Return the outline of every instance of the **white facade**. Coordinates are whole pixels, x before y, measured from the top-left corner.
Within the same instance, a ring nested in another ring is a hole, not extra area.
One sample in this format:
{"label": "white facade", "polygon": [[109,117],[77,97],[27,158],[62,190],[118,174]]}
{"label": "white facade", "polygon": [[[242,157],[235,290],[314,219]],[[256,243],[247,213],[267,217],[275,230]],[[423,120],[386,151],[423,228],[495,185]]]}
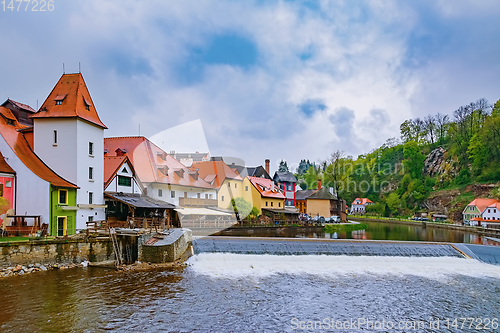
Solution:
{"label": "white facade", "polygon": [[[41,215],[41,222],[50,225],[50,196],[48,195],[51,188],[50,183],[39,177],[26,166],[13,151],[0,134],[0,149],[6,161],[16,172],[16,184],[13,207],[17,215]],[[33,225],[33,219],[26,219],[28,225]],[[17,200],[17,198],[22,198],[25,200]]]}
{"label": "white facade", "polygon": [[[121,166],[119,170],[114,176],[112,180],[106,187],[104,190],[106,192],[115,192],[119,193],[120,192],[134,194],[142,194],[143,190],[142,186],[137,181],[135,177],[133,177],[133,173],[128,163],[126,162]],[[126,186],[120,185],[118,179],[121,177],[130,178],[130,186]]]}
{"label": "white facade", "polygon": [[[102,128],[77,118],[34,118],[34,151],[49,167],[61,176],[79,187],[77,191],[77,204],[78,208],[76,222],[76,229],[85,229],[87,220],[105,220],[105,215],[103,190],[104,178],[104,132]],[[89,143],[92,143],[92,152],[89,151]],[[92,177],[90,177],[90,168],[92,168]]]}
{"label": "white facade", "polygon": [[[482,213],[481,217],[485,220],[489,220],[500,223],[500,204],[493,204],[495,205],[488,206]],[[484,222],[480,223],[483,224],[483,223]]]}
{"label": "white facade", "polygon": [[167,184],[159,183],[148,183],[147,186],[147,195],[155,199],[160,200],[179,206],[179,198],[182,197],[192,198],[209,199],[217,199],[217,193],[215,189],[208,189],[193,187],[188,187],[184,186]]}
{"label": "white facade", "polygon": [[365,212],[365,206],[361,204],[353,204],[351,207],[350,214],[357,213],[364,214]]}

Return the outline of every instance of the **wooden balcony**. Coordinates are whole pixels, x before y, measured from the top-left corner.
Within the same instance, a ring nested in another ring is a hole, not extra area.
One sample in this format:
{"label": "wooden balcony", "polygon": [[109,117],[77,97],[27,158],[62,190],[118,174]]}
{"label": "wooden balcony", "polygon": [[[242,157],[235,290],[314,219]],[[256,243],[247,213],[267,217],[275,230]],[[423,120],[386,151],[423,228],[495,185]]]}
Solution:
{"label": "wooden balcony", "polygon": [[179,206],[184,207],[217,207],[218,203],[217,199],[211,199],[191,198],[186,198],[183,197],[179,198]]}

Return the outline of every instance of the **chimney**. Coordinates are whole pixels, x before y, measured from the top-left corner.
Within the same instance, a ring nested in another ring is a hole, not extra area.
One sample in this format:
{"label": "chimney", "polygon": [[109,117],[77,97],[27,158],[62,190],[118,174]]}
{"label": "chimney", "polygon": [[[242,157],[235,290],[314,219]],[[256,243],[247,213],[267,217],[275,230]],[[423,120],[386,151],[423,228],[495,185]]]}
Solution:
{"label": "chimney", "polygon": [[320,190],[322,186],[321,179],[318,179],[318,190]]}
{"label": "chimney", "polygon": [[270,165],[270,161],[271,160],[267,159],[265,161],[265,169],[268,174],[270,174],[270,168],[269,170]]}

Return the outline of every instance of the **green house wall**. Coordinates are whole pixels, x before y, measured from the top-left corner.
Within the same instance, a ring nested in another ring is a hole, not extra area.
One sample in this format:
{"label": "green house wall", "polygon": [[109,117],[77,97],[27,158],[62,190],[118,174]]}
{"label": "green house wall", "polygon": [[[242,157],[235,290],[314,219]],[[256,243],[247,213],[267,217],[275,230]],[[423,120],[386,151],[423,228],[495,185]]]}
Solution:
{"label": "green house wall", "polygon": [[[66,234],[71,235],[76,233],[76,210],[64,210],[60,207],[65,206],[69,206],[76,207],[76,200],[77,190],[73,188],[64,188],[53,186],[51,186],[50,201],[51,205],[50,214],[50,224],[49,228],[51,236],[56,236],[64,234],[61,229],[58,233],[58,217],[67,217],[66,230]],[[68,190],[68,201],[67,205],[59,205],[59,190]]]}

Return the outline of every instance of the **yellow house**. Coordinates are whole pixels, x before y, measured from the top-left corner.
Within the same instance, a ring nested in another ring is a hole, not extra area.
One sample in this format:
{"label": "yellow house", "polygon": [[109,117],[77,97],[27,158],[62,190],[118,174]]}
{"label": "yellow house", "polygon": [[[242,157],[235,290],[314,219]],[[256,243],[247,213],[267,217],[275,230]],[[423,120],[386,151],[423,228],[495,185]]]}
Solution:
{"label": "yellow house", "polygon": [[243,196],[243,178],[238,173],[238,172],[232,169],[223,161],[202,161],[200,162],[194,162],[190,168],[193,171],[198,170],[199,176],[212,185],[217,188],[217,203],[219,208],[227,209],[231,201],[231,199]]}
{"label": "yellow house", "polygon": [[263,178],[247,176],[243,181],[243,197],[259,210],[260,214],[262,214],[262,208],[279,209],[283,209],[284,207],[285,196],[272,180]]}
{"label": "yellow house", "polygon": [[298,191],[296,194],[296,207],[301,213],[305,213],[312,217],[317,216],[329,217],[333,215],[339,215],[338,209],[335,204],[338,201],[336,197],[329,192],[326,188],[321,188],[317,190],[308,190]]}

